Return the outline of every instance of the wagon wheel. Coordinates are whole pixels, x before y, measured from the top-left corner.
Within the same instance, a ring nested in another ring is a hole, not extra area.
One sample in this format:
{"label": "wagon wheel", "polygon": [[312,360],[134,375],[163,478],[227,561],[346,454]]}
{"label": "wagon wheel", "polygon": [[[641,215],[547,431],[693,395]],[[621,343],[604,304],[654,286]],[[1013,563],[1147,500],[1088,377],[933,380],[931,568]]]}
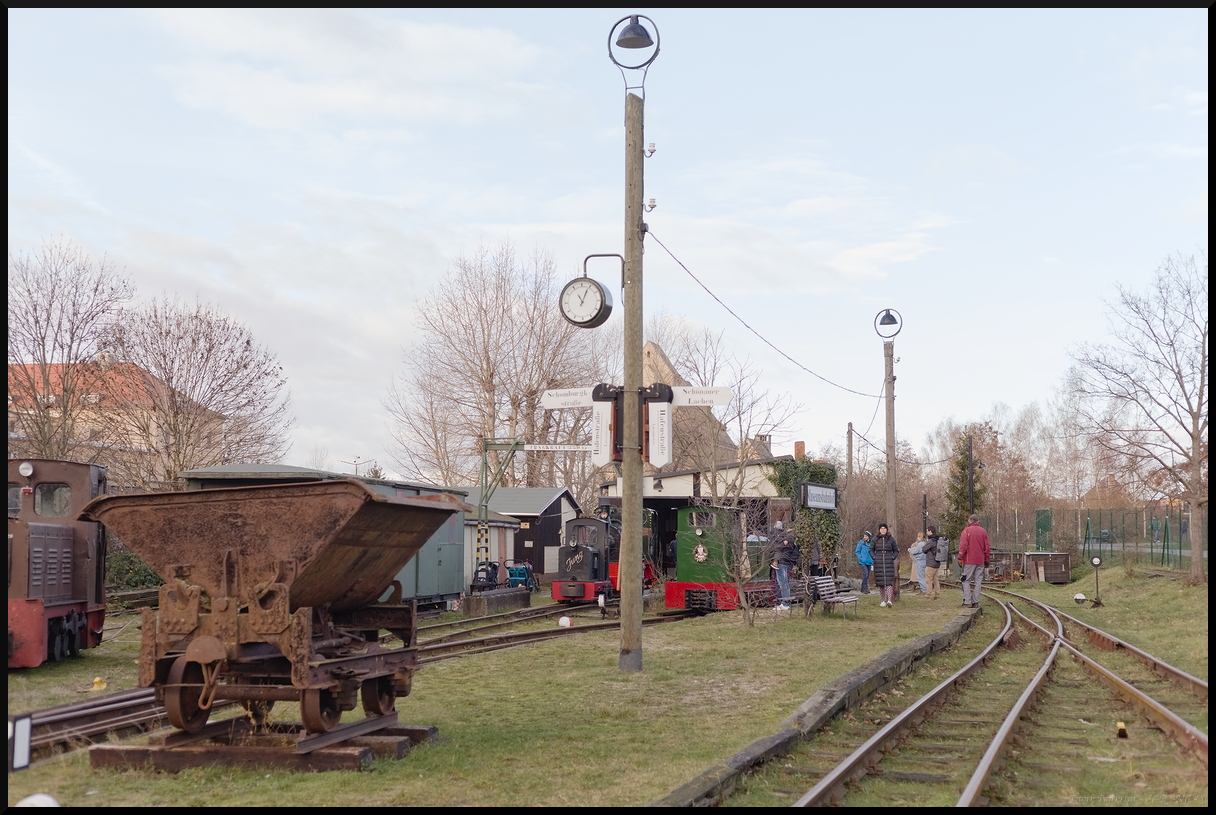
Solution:
{"label": "wagon wheel", "polygon": [[49,640],[48,655],[55,662],[59,662],[63,660],[66,649],[66,640],[63,629],[63,623],[59,620],[55,620],[50,624],[48,632]]}
{"label": "wagon wheel", "polygon": [[176,659],[170,669],[164,695],[164,703],[170,723],[175,727],[188,732],[197,732],[206,724],[210,712],[199,705],[204,689],[204,679],[203,668],[199,663],[190,661],[183,655]]}
{"label": "wagon wheel", "polygon": [[80,651],[79,640],[81,631],[84,627],[84,622],[80,615],[77,611],[73,610],[70,615],[68,620],[67,629],[65,633],[65,641],[67,652],[71,657],[77,657]]}
{"label": "wagon wheel", "polygon": [[394,710],[395,700],[392,677],[386,676],[365,680],[361,686],[361,695],[363,710],[370,716],[381,716],[389,714]]}
{"label": "wagon wheel", "polygon": [[302,720],[306,730],[315,733],[322,733],[332,731],[341,718],[341,711],[336,694],[326,689],[307,689],[302,691],[300,703]]}

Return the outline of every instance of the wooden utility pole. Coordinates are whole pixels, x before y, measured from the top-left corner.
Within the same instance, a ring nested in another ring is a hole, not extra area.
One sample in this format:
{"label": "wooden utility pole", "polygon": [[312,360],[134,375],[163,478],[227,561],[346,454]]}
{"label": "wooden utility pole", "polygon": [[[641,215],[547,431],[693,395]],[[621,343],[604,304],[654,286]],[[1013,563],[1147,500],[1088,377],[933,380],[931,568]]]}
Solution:
{"label": "wooden utility pole", "polygon": [[626,146],[624,325],[624,401],[622,465],[622,535],[619,564],[621,635],[619,669],[626,672],[642,671],[642,534],[643,504],[640,411],[643,361],[643,191],[643,134],[644,102],[639,96],[627,92],[625,110]]}
{"label": "wooden utility pole", "polygon": [[[890,536],[898,543],[897,510],[895,419],[894,390],[895,385],[893,341],[886,341],[884,347],[886,394],[886,456],[887,460],[886,487],[886,521]],[[899,579],[895,580],[895,596],[898,600],[899,590]]]}

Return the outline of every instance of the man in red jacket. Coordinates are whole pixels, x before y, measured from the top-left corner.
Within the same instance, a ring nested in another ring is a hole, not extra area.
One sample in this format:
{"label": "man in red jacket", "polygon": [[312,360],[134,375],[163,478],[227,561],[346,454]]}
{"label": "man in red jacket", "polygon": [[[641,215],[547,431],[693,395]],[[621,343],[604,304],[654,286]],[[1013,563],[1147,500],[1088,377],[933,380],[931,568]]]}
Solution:
{"label": "man in red jacket", "polygon": [[968,518],[969,524],[961,534],[958,559],[963,572],[962,580],[963,602],[964,607],[978,608],[982,581],[984,570],[990,559],[990,544],[988,534],[978,523],[978,515],[972,514]]}

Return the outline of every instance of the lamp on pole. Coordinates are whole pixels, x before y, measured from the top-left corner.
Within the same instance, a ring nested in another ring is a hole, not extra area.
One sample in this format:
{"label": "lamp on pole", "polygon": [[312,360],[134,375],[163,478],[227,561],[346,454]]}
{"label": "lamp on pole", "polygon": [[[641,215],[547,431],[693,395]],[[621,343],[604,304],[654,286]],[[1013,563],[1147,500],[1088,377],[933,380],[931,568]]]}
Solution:
{"label": "lamp on pole", "polygon": [[[658,31],[652,20],[644,15],[630,15],[619,20],[610,30],[608,41],[609,58],[621,71],[625,84],[625,222],[623,299],[624,313],[624,403],[621,487],[622,532],[619,563],[621,641],[618,668],[626,672],[642,671],[642,473],[640,411],[643,359],[642,243],[647,224],[643,223],[644,87],[646,73],[659,52]],[[613,46],[638,51],[654,50],[648,57],[634,65],[620,62]],[[654,28],[654,38],[639,20],[647,20]],[[630,85],[631,76],[638,84]]]}
{"label": "lamp on pole", "polygon": [[[883,340],[883,357],[886,374],[885,380],[886,386],[886,526],[893,540],[899,540],[899,522],[896,518],[895,493],[895,335],[903,330],[903,316],[894,309],[884,309],[874,316],[874,329]],[[900,598],[900,581],[895,579],[895,597]]]}
{"label": "lamp on pole", "polygon": [[903,329],[902,316],[895,309],[884,309],[875,316],[874,324],[876,332],[884,341],[886,420],[886,519],[891,537],[898,541],[896,496],[895,409],[894,338]]}

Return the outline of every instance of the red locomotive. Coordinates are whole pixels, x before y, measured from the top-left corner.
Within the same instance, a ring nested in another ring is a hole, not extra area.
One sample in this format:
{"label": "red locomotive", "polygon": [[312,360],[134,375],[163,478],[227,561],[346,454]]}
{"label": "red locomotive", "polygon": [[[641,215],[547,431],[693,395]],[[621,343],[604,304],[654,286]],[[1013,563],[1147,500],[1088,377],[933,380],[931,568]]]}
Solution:
{"label": "red locomotive", "polygon": [[100,523],[75,520],[88,501],[106,493],[106,468],[99,465],[49,460],[28,459],[8,461],[9,544],[8,667],[36,667],[48,659],[56,661],[101,643],[105,609],[105,531]]}

